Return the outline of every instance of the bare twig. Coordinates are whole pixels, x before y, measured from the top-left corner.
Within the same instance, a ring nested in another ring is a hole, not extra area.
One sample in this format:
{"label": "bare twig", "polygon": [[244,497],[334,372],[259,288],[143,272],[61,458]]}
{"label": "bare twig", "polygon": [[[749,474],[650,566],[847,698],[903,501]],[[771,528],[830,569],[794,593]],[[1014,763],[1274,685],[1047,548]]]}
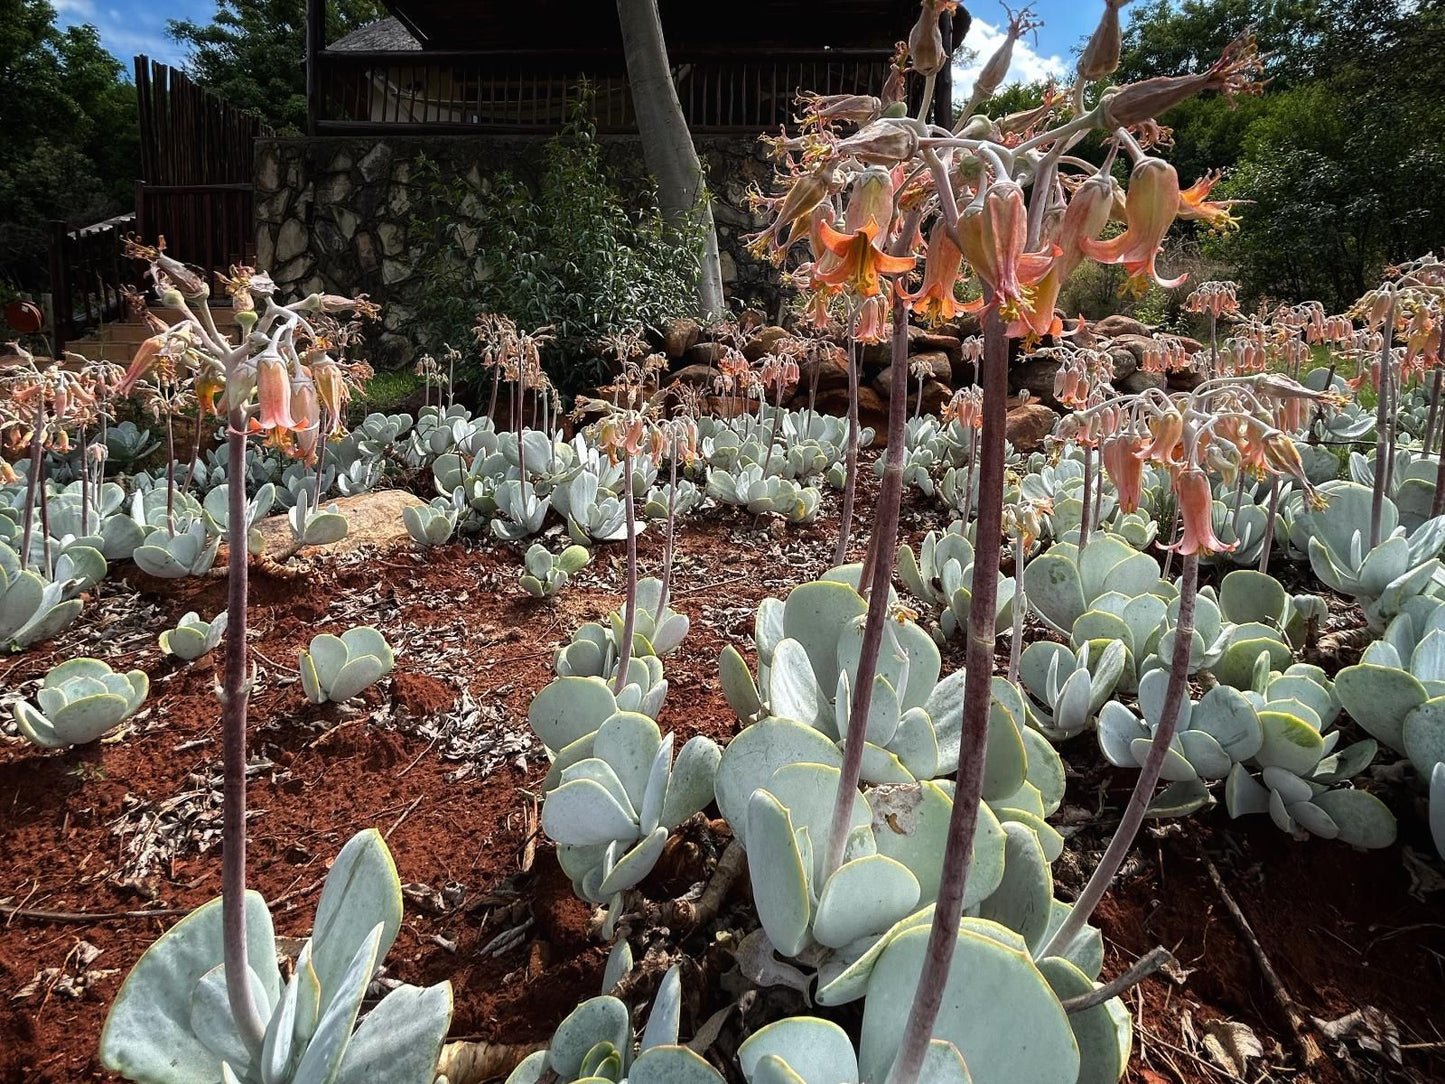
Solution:
{"label": "bare twig", "polygon": [[1063,1001],[1062,1006],[1067,1014],[1078,1013],[1102,1004],[1110,999],[1123,993],[1163,967],[1173,962],[1175,957],[1165,948],[1161,946],[1155,948],[1138,960],[1126,970],[1108,982],[1087,993]]}
{"label": "bare twig", "polygon": [[185,916],[190,913],[188,909],[171,908],[102,913],[91,913],[37,909],[6,905],[0,905],[0,913],[12,919],[16,918],[58,923],[97,924],[108,922]]}
{"label": "bare twig", "polygon": [[1234,920],[1242,937],[1254,956],[1273,996],[1289,1025],[1306,1066],[1314,1066],[1322,1060],[1323,1052],[1313,1037],[1309,1034],[1304,1017],[1274,968],[1247,919],[1226,886],[1214,862],[1206,858],[1206,865],[1211,880],[1222,901]]}

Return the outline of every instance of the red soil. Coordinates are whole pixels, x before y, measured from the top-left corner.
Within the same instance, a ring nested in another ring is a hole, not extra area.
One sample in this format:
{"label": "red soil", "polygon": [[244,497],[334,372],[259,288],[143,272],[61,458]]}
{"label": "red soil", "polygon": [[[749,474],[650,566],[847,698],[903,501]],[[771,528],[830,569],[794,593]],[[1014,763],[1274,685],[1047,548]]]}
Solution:
{"label": "red soil", "polygon": [[[591,909],[575,898],[543,841],[529,848],[530,799],[547,765],[524,720],[530,697],[551,678],[551,649],[583,621],[602,617],[617,602],[623,562],[617,547],[605,548],[555,601],[532,601],[515,586],[519,555],[456,543],[422,555],[405,550],[330,558],[293,578],[253,576],[251,619],[258,685],[250,706],[250,752],[265,763],[251,776],[250,883],[274,901],[279,934],[306,934],[327,863],[351,833],[373,826],[386,835],[409,895],[403,928],[386,962],[387,978],[422,983],[451,979],[457,996],[452,1035],[514,1044],[543,1040],[574,1004],[598,991],[605,951],[587,937]],[[219,893],[219,716],[211,658],[185,667],[159,653],[154,636],[189,608],[211,617],[224,604],[224,580],[156,582],[132,569],[107,583],[64,638],[0,664],[0,690],[24,692],[57,659],[83,652],[150,673],[152,696],[124,740],[49,755],[19,742],[0,746],[0,900],[28,910],[105,916],[124,911],[163,910],[158,918],[0,918],[0,1083],[111,1081],[94,1058],[100,1026],[122,979],[147,945],[182,913]],[[1215,811],[1142,842],[1132,875],[1101,909],[1111,975],[1160,942],[1193,972],[1182,986],[1157,976],[1142,987],[1142,1050],[1128,1079],[1139,1082],[1225,1080],[1189,1047],[1183,1028],[1223,1016],[1250,1024],[1265,1042],[1267,1058],[1251,1065],[1250,1080],[1445,1080],[1445,1062],[1436,1049],[1406,1049],[1400,1071],[1353,1048],[1354,1062],[1335,1059],[1304,1076],[1288,1029],[1202,867],[1211,853],[1305,1015],[1331,1017],[1371,1004],[1393,1017],[1408,1045],[1438,1042],[1431,1016],[1445,994],[1445,938],[1435,910],[1412,898],[1400,849],[1362,855],[1323,841],[1292,844],[1261,817],[1236,825]],[[692,617],[692,631],[667,668],[670,690],[659,723],[681,741],[702,732],[723,743],[739,728],[717,685],[716,658],[725,644],[746,644],[758,599],[821,572],[832,546],[834,518],[800,529],[713,512],[680,534],[675,605]],[[297,652],[314,634],[363,623],[383,629],[397,650],[397,669],[353,707],[314,707],[303,700],[294,671]],[[1125,780],[1101,771],[1090,741],[1063,750],[1084,774],[1071,776],[1069,802],[1093,811],[1101,785],[1114,788],[1100,824],[1083,828],[1060,866],[1061,895],[1071,895],[1122,803]],[[140,869],[131,850],[140,814],[174,803],[160,824],[182,823]],[[59,976],[46,977],[28,997],[14,997],[46,968],[93,972],[73,997]],[[905,531],[912,540],[940,522],[935,507],[905,510]],[[660,568],[661,532],[649,531],[639,545],[644,575]],[[492,956],[480,951],[499,935],[531,920],[516,946]],[[102,952],[85,968],[74,963],[82,939]],[[944,652],[948,667],[961,664],[961,639]],[[871,474],[860,508],[871,508]]]}

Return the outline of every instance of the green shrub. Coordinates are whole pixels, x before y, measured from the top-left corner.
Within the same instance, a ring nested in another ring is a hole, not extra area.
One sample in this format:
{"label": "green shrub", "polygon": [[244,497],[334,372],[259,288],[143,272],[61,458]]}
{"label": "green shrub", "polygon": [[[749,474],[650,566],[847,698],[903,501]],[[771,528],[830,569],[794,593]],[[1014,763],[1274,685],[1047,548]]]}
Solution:
{"label": "green shrub", "polygon": [[700,232],[680,233],[665,224],[652,191],[622,196],[603,166],[600,144],[590,119],[590,91],[584,84],[569,103],[567,125],[543,148],[540,175],[530,186],[506,171],[483,180],[480,191],[464,178],[445,176],[434,161],[420,159],[416,173],[420,198],[408,232],[424,253],[416,268],[428,286],[415,317],[413,337],[426,348],[439,351],[444,341],[467,352],[457,382],[478,383],[477,353],[470,330],[478,312],[506,314],[527,331],[551,325],[556,336],[543,359],[554,382],[566,392],[597,383],[605,371],[600,342],[624,329],[659,325],[667,319],[696,310],[696,282],[703,242]]}

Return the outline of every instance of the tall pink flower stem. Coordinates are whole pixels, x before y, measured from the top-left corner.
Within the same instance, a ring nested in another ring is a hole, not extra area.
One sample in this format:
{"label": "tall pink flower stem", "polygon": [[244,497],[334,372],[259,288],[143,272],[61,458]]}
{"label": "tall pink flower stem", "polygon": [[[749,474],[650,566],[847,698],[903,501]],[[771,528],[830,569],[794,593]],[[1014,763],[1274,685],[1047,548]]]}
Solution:
{"label": "tall pink flower stem", "polygon": [[1189,662],[1193,639],[1198,573],[1198,553],[1194,552],[1183,555],[1180,588],[1180,603],[1168,684],[1161,716],[1143,766],[1120,823],[1094,872],[1059,929],[1037,955],[1041,958],[1062,953],[1084,927],[1113,881],[1135,839],[1156,789],[1176,727],[1180,710],[1187,692]]}
{"label": "tall pink flower stem", "polygon": [[896,549],[901,499],[907,405],[907,316],[903,300],[895,291],[893,306],[892,370],[890,386],[888,443],[873,532],[867,557],[860,575],[860,591],[869,600],[858,667],[852,679],[849,733],[845,738],[844,757],[829,831],[824,877],[830,876],[842,863],[860,776],[865,745],[864,734],[883,637]]}
{"label": "tall pink flower stem", "polygon": [[619,693],[624,689],[631,657],[635,625],[637,572],[637,551],[635,514],[632,490],[632,453],[624,450],[624,461],[623,496],[626,520],[627,542],[627,578],[625,600],[625,612],[622,642],[619,646],[618,672],[614,685],[614,692]]}
{"label": "tall pink flower stem", "polygon": [[250,687],[247,660],[248,551],[245,479],[246,463],[246,413],[242,407],[230,411],[228,433],[228,594],[224,684],[221,692],[223,741],[223,796],[222,897],[224,961],[228,1000],[243,1039],[253,1051],[259,1051],[266,1028],[246,977],[250,974],[246,930],[246,725]]}
{"label": "tall pink flower stem", "polygon": [[857,316],[856,312],[850,316],[848,336],[848,433],[845,458],[845,481],[840,518],[839,534],[834,553],[834,566],[846,563],[856,494],[859,435],[858,389],[858,369],[859,363],[856,336]]}
{"label": "tall pink flower stem", "polygon": [[979,493],[974,567],[965,667],[969,678],[965,685],[959,769],[943,862],[943,873],[925,957],[908,1022],[887,1084],[916,1084],[936,1023],[955,950],[963,901],[970,871],[986,755],[991,699],[998,575],[1002,545],[1002,500],[1004,487],[1008,344],[1004,326],[995,309],[989,312],[984,322],[984,350],[979,377],[983,388],[981,445],[979,451]]}
{"label": "tall pink flower stem", "polygon": [[21,570],[27,570],[31,549],[37,489],[44,495],[41,480],[44,459],[43,448],[45,417],[44,388],[37,387],[37,403],[31,444],[30,465],[26,480],[25,503],[23,521],[22,545],[19,556]]}
{"label": "tall pink flower stem", "polygon": [[1369,540],[1372,549],[1380,544],[1382,530],[1383,502],[1390,458],[1389,442],[1386,438],[1389,422],[1389,391],[1396,304],[1392,298],[1382,329],[1382,343],[1379,356],[1376,383],[1377,402],[1375,468]]}
{"label": "tall pink flower stem", "polygon": [[1424,454],[1429,455],[1434,442],[1437,418],[1439,410],[1443,368],[1439,365],[1435,365],[1433,372],[1429,410],[1425,430],[1421,444],[1421,449]]}
{"label": "tall pink flower stem", "polygon": [[673,433],[669,472],[670,476],[669,496],[665,528],[662,587],[658,609],[659,617],[665,612],[669,598],[673,566],[675,538],[675,518],[678,482],[678,448],[677,435]]}
{"label": "tall pink flower stem", "polygon": [[1279,478],[1272,475],[1270,481],[1270,493],[1267,518],[1258,571],[1267,572],[1272,553],[1279,499]]}

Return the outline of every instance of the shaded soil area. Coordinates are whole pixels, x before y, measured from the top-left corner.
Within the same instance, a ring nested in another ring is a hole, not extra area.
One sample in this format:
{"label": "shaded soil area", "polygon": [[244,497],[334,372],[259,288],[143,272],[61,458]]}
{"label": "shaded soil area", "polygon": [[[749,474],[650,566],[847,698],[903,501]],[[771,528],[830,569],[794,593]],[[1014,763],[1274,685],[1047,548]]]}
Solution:
{"label": "shaded soil area", "polygon": [[[298,561],[296,575],[253,572],[250,640],[257,668],[250,714],[250,882],[272,901],[281,936],[305,935],[329,861],[351,833],[373,826],[387,837],[406,889],[406,916],[382,981],[453,982],[453,1036],[519,1044],[543,1041],[576,1002],[598,992],[605,952],[590,935],[592,909],[575,898],[536,828],[535,797],[547,759],[525,723],[529,700],[551,677],[551,651],[578,626],[615,608],[625,569],[621,546],[605,547],[555,600],[531,600],[516,585],[521,551],[462,542],[420,554],[408,548]],[[1140,1024],[1132,1082],[1229,1080],[1203,1047],[1211,1021],[1235,1020],[1253,1027],[1266,1053],[1250,1063],[1247,1080],[1443,1080],[1445,1066],[1434,1018],[1445,994],[1445,927],[1439,920],[1439,870],[1402,792],[1390,791],[1407,847],[1364,855],[1320,840],[1295,845],[1262,818],[1232,825],[1221,810],[1149,831],[1101,913],[1110,976],[1159,943],[1176,953],[1183,983],[1160,973],[1130,994]],[[182,914],[219,893],[220,745],[216,658],[184,666],[160,653],[154,637],[189,609],[209,618],[224,605],[225,580],[156,581],[130,567],[109,578],[64,638],[0,663],[0,696],[27,693],[54,661],[83,653],[150,674],[152,696],[125,733],[90,748],[47,754],[17,741],[0,744],[0,900],[27,913],[0,915],[0,1083],[29,1084],[114,1080],[99,1068],[94,1051],[105,1012],[139,953]],[[680,532],[674,604],[693,619],[687,641],[666,663],[670,689],[659,722],[681,742],[701,732],[723,743],[740,728],[719,690],[716,658],[726,644],[748,645],[756,603],[824,570],[835,538],[837,497],[827,494],[825,518],[801,529],[732,512],[708,512]],[[295,672],[297,652],[316,634],[366,623],[382,629],[398,652],[395,672],[351,705],[319,708],[304,701]],[[1206,869],[1212,859],[1307,1022],[1374,1006],[1399,1029],[1401,1066],[1351,1040],[1320,1042],[1325,1056],[1308,1070],[1282,1009]],[[1056,870],[1065,899],[1078,890],[1116,820],[1133,779],[1107,769],[1087,737],[1062,750],[1071,765],[1066,824],[1071,846]],[[710,832],[669,855],[649,889],[660,900],[694,886]],[[691,999],[683,1034],[731,999],[710,949]],[[945,522],[936,505],[910,499],[903,526],[910,542]],[[661,567],[661,531],[649,530],[639,542],[643,575]],[[860,504],[866,531],[876,483],[868,472]],[[962,665],[962,640],[945,649],[946,670]],[[764,1023],[760,998],[746,1026]]]}

